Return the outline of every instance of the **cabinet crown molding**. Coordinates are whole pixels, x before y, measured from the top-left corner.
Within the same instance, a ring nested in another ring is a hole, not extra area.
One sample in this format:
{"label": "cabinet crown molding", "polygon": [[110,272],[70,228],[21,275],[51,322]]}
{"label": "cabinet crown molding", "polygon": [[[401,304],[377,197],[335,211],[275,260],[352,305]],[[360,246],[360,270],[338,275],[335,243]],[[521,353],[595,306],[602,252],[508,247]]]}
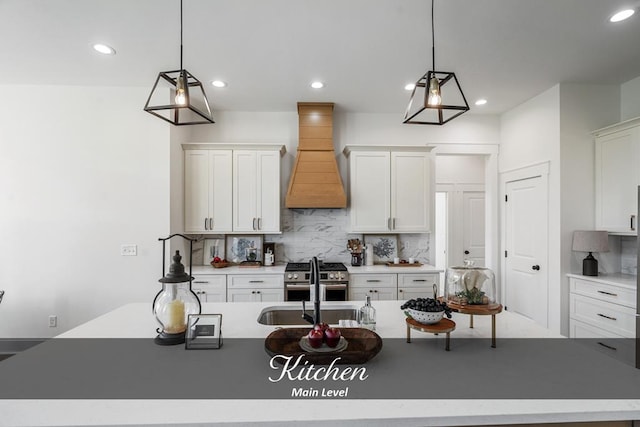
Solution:
{"label": "cabinet crown molding", "polygon": [[640,116],[635,118],[630,119],[596,130],[592,131],[591,134],[597,137],[607,135],[607,134],[635,127],[640,126]]}
{"label": "cabinet crown molding", "polygon": [[258,150],[279,151],[282,157],[286,152],[286,146],[283,144],[274,144],[252,143],[223,143],[208,142],[204,143],[182,143],[181,145],[183,150]]}
{"label": "cabinet crown molding", "polygon": [[395,152],[393,151],[412,152],[428,152],[432,151],[436,147],[432,146],[400,146],[392,145],[394,146],[386,145],[346,145],[343,150],[343,154],[348,157],[352,151],[388,151]]}

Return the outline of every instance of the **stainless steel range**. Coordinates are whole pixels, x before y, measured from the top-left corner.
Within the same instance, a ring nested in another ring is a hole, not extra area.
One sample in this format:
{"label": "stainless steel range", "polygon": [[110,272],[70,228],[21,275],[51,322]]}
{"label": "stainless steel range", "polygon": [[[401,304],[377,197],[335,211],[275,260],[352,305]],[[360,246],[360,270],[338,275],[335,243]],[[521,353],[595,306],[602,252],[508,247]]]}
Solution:
{"label": "stainless steel range", "polygon": [[[348,282],[349,280],[347,268],[343,263],[336,263],[320,262],[320,299],[323,301],[346,301],[348,298]],[[285,269],[285,301],[312,301],[311,289],[309,283],[310,267],[310,262],[293,263],[289,262]]]}

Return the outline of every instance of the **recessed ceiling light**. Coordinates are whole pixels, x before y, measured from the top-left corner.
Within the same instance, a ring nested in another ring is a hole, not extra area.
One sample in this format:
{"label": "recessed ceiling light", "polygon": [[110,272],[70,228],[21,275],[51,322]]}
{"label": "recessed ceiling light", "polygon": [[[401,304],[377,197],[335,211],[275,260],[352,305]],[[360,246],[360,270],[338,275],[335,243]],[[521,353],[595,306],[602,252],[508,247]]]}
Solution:
{"label": "recessed ceiling light", "polygon": [[96,51],[102,54],[109,55],[113,55],[116,53],[115,49],[107,45],[103,44],[94,44],[93,47]]}
{"label": "recessed ceiling light", "polygon": [[632,16],[635,12],[633,9],[628,9],[616,13],[610,18],[610,22],[619,22],[627,19]]}
{"label": "recessed ceiling light", "polygon": [[487,104],[487,100],[485,99],[478,99],[475,103],[476,106],[481,106]]}
{"label": "recessed ceiling light", "polygon": [[219,88],[222,88],[227,86],[227,83],[223,81],[219,80],[215,80],[211,82],[212,86]]}
{"label": "recessed ceiling light", "polygon": [[311,87],[315,89],[319,89],[324,87],[324,84],[322,82],[318,81],[315,81],[311,83]]}
{"label": "recessed ceiling light", "polygon": [[413,83],[409,83],[404,86],[404,90],[408,91],[412,91],[415,87],[415,84]]}

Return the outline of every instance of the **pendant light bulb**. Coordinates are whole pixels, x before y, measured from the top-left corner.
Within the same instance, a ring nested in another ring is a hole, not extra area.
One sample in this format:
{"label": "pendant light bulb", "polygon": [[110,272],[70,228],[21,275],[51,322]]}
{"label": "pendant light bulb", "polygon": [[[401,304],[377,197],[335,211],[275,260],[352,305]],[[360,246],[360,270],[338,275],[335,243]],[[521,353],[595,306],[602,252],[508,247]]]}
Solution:
{"label": "pendant light bulb", "polygon": [[181,72],[177,79],[176,87],[175,104],[183,106],[187,104],[187,99],[186,95],[184,78],[182,73]]}
{"label": "pendant light bulb", "polygon": [[440,89],[440,85],[438,80],[435,76],[430,79],[429,84],[428,105],[433,106],[437,106],[441,105],[442,101]]}

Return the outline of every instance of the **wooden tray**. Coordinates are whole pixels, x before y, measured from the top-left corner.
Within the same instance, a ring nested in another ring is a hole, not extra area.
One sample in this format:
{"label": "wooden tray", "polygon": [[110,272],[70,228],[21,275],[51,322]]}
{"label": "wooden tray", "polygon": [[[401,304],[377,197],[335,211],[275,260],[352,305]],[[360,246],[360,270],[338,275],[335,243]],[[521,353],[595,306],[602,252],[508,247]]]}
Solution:
{"label": "wooden tray", "polygon": [[217,263],[212,262],[211,265],[215,268],[225,268],[230,266],[231,264],[232,263],[226,262],[215,262]]}
{"label": "wooden tray", "polygon": [[[301,338],[307,335],[311,328],[310,326],[305,328],[284,328],[273,331],[265,340],[265,351],[271,356],[279,355],[292,356],[295,358],[301,354],[305,354],[305,360],[315,364],[329,364],[336,360],[335,364],[361,364],[365,363],[374,357],[382,348],[382,340],[379,335],[369,329],[359,328],[340,328],[341,334],[348,342],[347,348],[342,351],[333,353],[318,353],[306,352],[302,350],[299,344]],[[275,360],[279,363],[283,363],[282,357]]]}
{"label": "wooden tray", "polygon": [[422,263],[416,262],[412,264],[408,263],[403,263],[395,264],[392,262],[387,262],[386,265],[390,267],[419,267],[423,265]]}

